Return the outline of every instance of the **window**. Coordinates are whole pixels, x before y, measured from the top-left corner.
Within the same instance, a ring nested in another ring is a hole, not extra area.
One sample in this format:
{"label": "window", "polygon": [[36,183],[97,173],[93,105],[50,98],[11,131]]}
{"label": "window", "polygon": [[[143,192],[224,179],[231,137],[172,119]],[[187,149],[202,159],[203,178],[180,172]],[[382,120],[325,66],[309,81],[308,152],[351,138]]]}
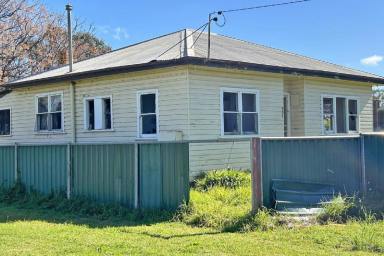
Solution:
{"label": "window", "polygon": [[258,93],[253,90],[229,89],[223,89],[221,94],[222,102],[222,135],[251,135],[258,134]]}
{"label": "window", "polygon": [[156,137],[158,133],[158,114],[157,97],[158,93],[157,90],[151,90],[147,91],[138,92],[138,121],[139,137]]}
{"label": "window", "polygon": [[348,97],[330,96],[322,96],[322,108],[323,130],[324,134],[345,133],[358,131],[358,100],[353,98]]}
{"label": "window", "polygon": [[108,130],[112,129],[112,114],[111,97],[94,97],[92,98],[86,98],[85,101],[85,130]]}
{"label": "window", "polygon": [[45,95],[37,96],[37,100],[36,129],[38,131],[63,131],[63,124],[62,101],[62,94],[47,94]]}
{"label": "window", "polygon": [[11,113],[10,109],[1,109],[0,112],[0,136],[9,135],[10,135],[11,129],[10,130],[11,122]]}

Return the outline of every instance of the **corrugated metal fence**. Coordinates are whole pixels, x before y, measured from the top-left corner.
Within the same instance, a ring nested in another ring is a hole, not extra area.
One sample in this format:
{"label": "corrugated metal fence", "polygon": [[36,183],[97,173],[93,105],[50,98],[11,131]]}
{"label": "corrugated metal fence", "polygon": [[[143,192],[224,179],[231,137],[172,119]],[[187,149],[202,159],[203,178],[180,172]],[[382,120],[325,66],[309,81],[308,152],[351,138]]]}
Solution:
{"label": "corrugated metal fence", "polygon": [[[384,182],[384,137],[379,135],[362,135],[360,136],[330,137],[275,138],[269,138],[253,139],[252,144],[254,182],[260,185],[254,187],[254,197],[259,196],[262,203],[267,207],[271,206],[272,201],[271,192],[272,179],[284,179],[305,182],[331,184],[335,186],[336,192],[347,194],[351,194],[363,192],[367,189],[374,190],[383,190]],[[254,205],[260,205],[259,202],[254,202]],[[262,175],[257,175],[259,171]],[[260,155],[256,154],[258,150]],[[259,142],[260,146],[256,145]]]}
{"label": "corrugated metal fence", "polygon": [[26,145],[4,146],[0,147],[0,186],[9,187],[15,183],[16,177],[25,185],[27,189],[46,193],[65,191],[68,196],[80,196],[101,202],[116,203],[133,208],[144,208],[165,209],[176,208],[185,200],[189,199],[189,163],[188,158],[189,152],[187,143],[156,143],[152,144],[139,144],[69,145]]}

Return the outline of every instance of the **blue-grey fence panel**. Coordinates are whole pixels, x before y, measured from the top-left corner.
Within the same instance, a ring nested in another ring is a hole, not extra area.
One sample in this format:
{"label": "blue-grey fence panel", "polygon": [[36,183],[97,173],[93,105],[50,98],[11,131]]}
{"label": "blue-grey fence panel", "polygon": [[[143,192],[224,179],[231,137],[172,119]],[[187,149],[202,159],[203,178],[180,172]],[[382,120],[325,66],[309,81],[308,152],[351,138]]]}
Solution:
{"label": "blue-grey fence panel", "polygon": [[315,139],[311,138],[295,139],[272,139],[262,140],[262,170],[263,192],[263,201],[266,206],[271,206],[271,183],[272,179],[286,179],[307,182],[334,184],[337,192],[348,193],[353,193],[360,190],[361,178],[360,139],[356,137],[346,138],[334,137],[336,138],[323,138]]}
{"label": "blue-grey fence panel", "polygon": [[366,169],[365,167],[367,187],[369,191],[373,191],[384,192],[384,135],[364,135],[364,141],[365,163]]}
{"label": "blue-grey fence panel", "polygon": [[124,205],[128,207],[133,207],[135,198],[135,159],[134,145],[128,145],[123,144],[119,145],[78,145],[72,146],[72,155],[73,167],[72,171],[73,193],[74,196],[81,196],[101,202],[116,203]]}
{"label": "blue-grey fence panel", "polygon": [[18,146],[18,170],[21,182],[25,185],[28,190],[35,190],[43,193],[60,192],[66,190],[66,180],[67,146],[63,145],[40,145],[38,146]]}
{"label": "blue-grey fence panel", "polygon": [[15,182],[15,158],[14,151],[15,153],[14,147],[10,146],[1,146],[0,149],[0,187],[8,188],[12,186]]}
{"label": "blue-grey fence panel", "polygon": [[187,143],[160,143],[158,144],[145,144],[139,145],[139,203],[141,208],[157,208],[170,209],[178,207],[183,201],[187,201],[189,198],[189,147]]}

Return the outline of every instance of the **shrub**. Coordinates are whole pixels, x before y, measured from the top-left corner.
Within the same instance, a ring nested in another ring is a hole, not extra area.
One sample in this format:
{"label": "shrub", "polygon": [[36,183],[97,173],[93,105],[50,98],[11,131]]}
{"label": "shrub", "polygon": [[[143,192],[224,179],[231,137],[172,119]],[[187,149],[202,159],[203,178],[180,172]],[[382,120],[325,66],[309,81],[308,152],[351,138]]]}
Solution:
{"label": "shrub", "polygon": [[240,188],[238,187],[250,185],[251,181],[251,177],[249,171],[229,170],[214,170],[203,174],[196,179],[193,185],[196,189],[202,191],[206,191],[212,188],[217,186],[222,187],[234,189],[235,188]]}
{"label": "shrub", "polygon": [[325,224],[329,222],[343,223],[347,221],[348,217],[348,212],[354,205],[354,198],[352,197],[353,198],[344,197],[340,195],[339,195],[335,197],[329,202],[324,204],[323,209],[323,210],[317,217],[318,222],[322,224]]}

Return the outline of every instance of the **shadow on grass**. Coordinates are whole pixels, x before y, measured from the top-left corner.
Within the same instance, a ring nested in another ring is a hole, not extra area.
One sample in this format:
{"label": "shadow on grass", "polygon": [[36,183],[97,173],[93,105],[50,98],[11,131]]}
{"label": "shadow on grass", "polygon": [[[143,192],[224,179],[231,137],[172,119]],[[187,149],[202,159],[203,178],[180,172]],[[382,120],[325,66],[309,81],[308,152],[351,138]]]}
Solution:
{"label": "shadow on grass", "polygon": [[173,219],[175,212],[167,211],[149,211],[129,210],[122,216],[105,216],[95,215],[95,216],[72,212],[64,212],[54,209],[18,204],[20,203],[15,203],[9,204],[0,202],[0,223],[23,221],[41,221],[59,224],[65,224],[84,225],[91,228],[121,227],[126,226],[130,227],[135,226],[149,225],[173,221]]}

